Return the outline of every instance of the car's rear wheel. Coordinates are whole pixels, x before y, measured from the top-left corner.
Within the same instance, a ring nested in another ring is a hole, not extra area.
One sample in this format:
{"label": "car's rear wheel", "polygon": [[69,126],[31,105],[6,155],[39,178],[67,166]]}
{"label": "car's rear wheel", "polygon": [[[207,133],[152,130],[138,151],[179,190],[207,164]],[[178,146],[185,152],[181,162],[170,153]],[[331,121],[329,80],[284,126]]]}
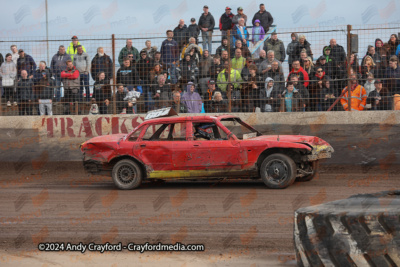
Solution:
{"label": "car's rear wheel", "polygon": [[288,156],[284,154],[277,153],[271,155],[264,159],[263,163],[261,165],[260,174],[263,181],[268,188],[277,189],[282,189],[287,187],[295,181],[296,177],[296,165],[294,161]]}
{"label": "car's rear wheel", "polygon": [[296,181],[303,182],[310,181],[317,175],[319,167],[319,161],[314,161],[310,164],[313,172],[312,174],[305,176],[296,178]]}
{"label": "car's rear wheel", "polygon": [[115,185],[120,189],[127,190],[136,188],[141,185],[142,179],[142,171],[138,164],[131,160],[127,159],[123,159],[115,164],[112,170],[112,177]]}

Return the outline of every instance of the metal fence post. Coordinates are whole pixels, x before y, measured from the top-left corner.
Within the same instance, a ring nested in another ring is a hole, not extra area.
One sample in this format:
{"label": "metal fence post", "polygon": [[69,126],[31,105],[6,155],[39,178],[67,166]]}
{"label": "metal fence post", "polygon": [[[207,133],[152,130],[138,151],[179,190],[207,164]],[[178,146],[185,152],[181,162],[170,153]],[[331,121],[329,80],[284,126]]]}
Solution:
{"label": "metal fence post", "polygon": [[348,101],[348,111],[351,111],[351,100],[352,102],[351,95],[351,86],[350,73],[351,65],[350,61],[351,57],[351,35],[352,25],[347,25],[347,77],[348,81],[347,85]]}
{"label": "metal fence post", "polygon": [[113,82],[112,86],[113,90],[113,115],[117,114],[116,113],[116,84],[115,67],[116,62],[115,53],[115,34],[112,34],[112,48],[113,66],[112,70],[113,72]]}

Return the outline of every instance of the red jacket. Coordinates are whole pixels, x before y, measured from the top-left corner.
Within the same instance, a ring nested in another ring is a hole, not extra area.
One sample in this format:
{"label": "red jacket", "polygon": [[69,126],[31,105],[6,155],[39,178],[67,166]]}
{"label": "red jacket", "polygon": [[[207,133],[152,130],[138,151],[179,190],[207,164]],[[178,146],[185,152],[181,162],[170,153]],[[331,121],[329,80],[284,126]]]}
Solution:
{"label": "red jacket", "polygon": [[69,70],[67,69],[61,72],[61,77],[63,80],[64,88],[67,90],[73,90],[73,93],[77,93],[78,90],[79,92],[80,86],[80,74],[78,70],[77,70],[74,66],[72,70]]}
{"label": "red jacket", "polygon": [[74,65],[72,70],[69,70],[67,69],[61,72],[61,78],[73,80],[77,79],[80,75],[79,71],[75,68],[75,67]]}
{"label": "red jacket", "polygon": [[293,74],[295,74],[299,77],[299,81],[302,81],[304,86],[304,87],[308,87],[309,83],[309,77],[307,72],[301,67],[300,68],[298,71],[295,71],[293,68],[292,71],[289,73],[288,78],[289,81],[289,77]]}

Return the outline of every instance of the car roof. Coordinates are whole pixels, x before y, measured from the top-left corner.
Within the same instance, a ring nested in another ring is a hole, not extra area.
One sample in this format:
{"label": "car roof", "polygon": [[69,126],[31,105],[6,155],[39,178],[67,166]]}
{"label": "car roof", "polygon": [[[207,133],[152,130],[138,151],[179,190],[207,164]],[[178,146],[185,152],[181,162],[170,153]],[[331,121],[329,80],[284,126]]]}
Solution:
{"label": "car roof", "polygon": [[178,117],[180,116],[170,117],[166,117],[151,119],[143,122],[141,125],[151,124],[170,123],[176,123],[188,121],[198,122],[199,121],[207,121],[212,122],[216,120],[219,120],[229,118],[237,118],[236,116],[228,115],[223,115],[221,116],[186,116]]}

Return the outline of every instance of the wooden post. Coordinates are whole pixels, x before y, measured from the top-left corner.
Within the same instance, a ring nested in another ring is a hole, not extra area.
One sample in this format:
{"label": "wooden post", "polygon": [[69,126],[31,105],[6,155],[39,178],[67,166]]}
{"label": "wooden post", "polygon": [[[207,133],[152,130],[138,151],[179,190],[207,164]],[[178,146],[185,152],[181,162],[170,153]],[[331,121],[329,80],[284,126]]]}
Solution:
{"label": "wooden post", "polygon": [[228,72],[228,83],[226,87],[227,91],[228,103],[228,112],[230,113],[232,109],[231,95],[231,91],[229,91],[229,86],[231,82],[231,53],[231,43],[230,34],[230,30],[227,31],[228,45],[228,69],[226,70],[224,70]]}

